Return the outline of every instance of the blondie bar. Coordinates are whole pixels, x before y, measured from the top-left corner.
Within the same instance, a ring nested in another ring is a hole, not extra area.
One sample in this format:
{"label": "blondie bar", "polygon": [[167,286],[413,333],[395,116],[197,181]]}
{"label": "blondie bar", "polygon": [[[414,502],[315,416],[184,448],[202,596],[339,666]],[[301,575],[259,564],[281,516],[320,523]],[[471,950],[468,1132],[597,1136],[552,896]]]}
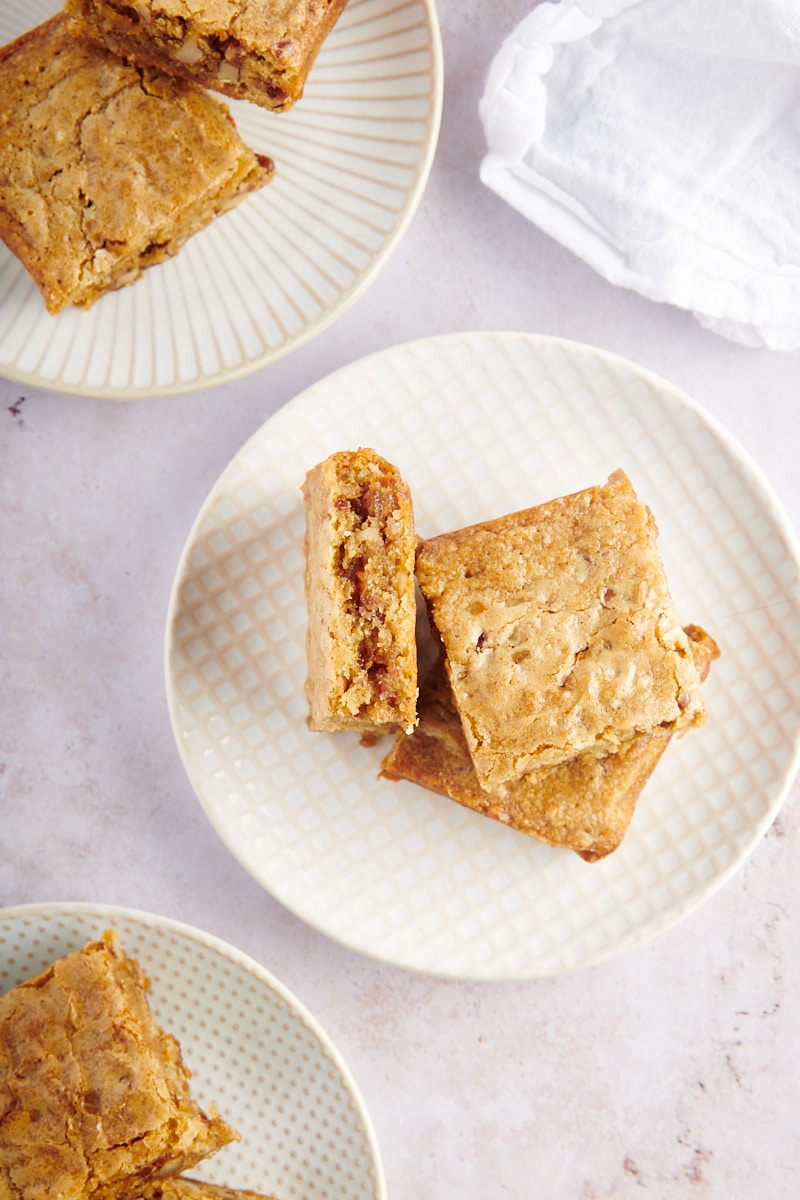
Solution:
{"label": "blondie bar", "polygon": [[196,0],[67,0],[66,9],[76,18],[84,32],[130,60],[155,66],[236,98],[245,99],[274,111],[288,110],[302,95],[307,75],[321,47],[345,5],[346,0]]}
{"label": "blondie bar", "polygon": [[705,719],[700,681],[686,634],[679,623],[657,551],[655,522],[622,471],[615,472],[606,483],[514,514],[421,542],[416,559],[417,578],[444,649],[447,674],[480,785],[489,791],[532,770],[569,759],[584,751],[611,754],[636,734],[668,735]]}
{"label": "blondie bar", "polygon": [[[606,857],[620,845],[632,818],[639,795],[671,739],[638,733],[612,754],[601,756],[588,751],[558,765],[541,767],[488,793],[480,787],[440,657],[433,665],[420,688],[418,725],[410,736],[400,735],[383,763],[381,774],[387,779],[411,781],[548,844],[568,848],[590,862]],[[687,626],[686,631],[702,679],[720,652],[714,640],[698,626]]]}
{"label": "blondie bar", "polygon": [[192,1099],[178,1042],[155,1023],[145,995],[148,983],[135,961],[125,956],[113,931],[56,961],[49,968],[0,997],[0,1199],[5,1200],[114,1200],[151,1177],[186,1170],[239,1136],[214,1110],[207,1116]]}
{"label": "blondie bar", "polygon": [[396,468],[371,449],[337,452],[308,472],[303,487],[306,512],[305,589],[308,611],[306,692],[310,707],[309,728],[321,731],[353,729],[367,734],[412,728],[416,720],[417,673],[416,658],[416,604],[414,584],[415,534],[411,494]]}
{"label": "blondie bar", "polygon": [[255,154],[243,144],[224,106],[199,87],[149,67],[136,68],[74,34],[67,17],[61,13],[0,49],[0,237],[27,268],[43,295],[48,311],[55,314],[68,304],[87,308],[107,291],[134,282],[146,267],[176,253],[188,237],[270,178],[274,168],[270,159]]}

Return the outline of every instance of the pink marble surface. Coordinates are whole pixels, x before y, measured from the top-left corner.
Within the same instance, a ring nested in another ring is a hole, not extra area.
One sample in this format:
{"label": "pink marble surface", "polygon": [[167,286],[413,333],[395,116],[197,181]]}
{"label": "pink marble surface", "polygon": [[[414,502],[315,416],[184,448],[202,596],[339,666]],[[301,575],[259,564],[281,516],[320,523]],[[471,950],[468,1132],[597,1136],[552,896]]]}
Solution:
{"label": "pink marble surface", "polygon": [[361,355],[407,339],[460,329],[521,329],[567,336],[629,357],[682,387],[722,422],[760,466],[798,528],[797,414],[800,356],[742,349],[703,331],[689,316],[611,287],[481,187],[476,173],[484,145],[476,108],[486,67],[501,38],[529,8],[523,0],[441,2],[446,84],[442,134],[428,189],[405,239],[367,293],[325,333],[292,356],[244,380],[190,396],[127,404],[52,395],[0,380],[0,485],[2,489],[2,652],[0,656],[0,906],[51,900],[98,901],[162,913],[219,934],[262,962],[308,1005],[337,1044],[362,1089],[381,1145],[390,1197],[407,1200],[537,1197],[782,1198],[800,1195],[800,955],[798,951],[800,826],[797,783],[753,858],[705,906],[669,933],[623,958],[575,974],[524,983],[464,983],[420,977],[362,958],[302,924],[261,890],[218,840],[186,781],[169,725],[162,672],[166,605],[177,560],[194,517],[215,479],[249,435],[300,389]]}

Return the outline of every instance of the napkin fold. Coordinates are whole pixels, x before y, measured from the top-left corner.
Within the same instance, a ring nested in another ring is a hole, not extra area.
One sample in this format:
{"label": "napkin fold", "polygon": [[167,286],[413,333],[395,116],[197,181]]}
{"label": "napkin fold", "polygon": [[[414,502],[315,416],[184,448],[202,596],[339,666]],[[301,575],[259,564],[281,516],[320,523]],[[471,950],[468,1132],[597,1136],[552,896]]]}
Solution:
{"label": "napkin fold", "polygon": [[479,110],[488,143],[480,178],[490,188],[613,283],[691,311],[703,326],[743,344],[781,349],[800,348],[800,2],[794,0],[563,0],[538,4],[505,41],[491,65]]}

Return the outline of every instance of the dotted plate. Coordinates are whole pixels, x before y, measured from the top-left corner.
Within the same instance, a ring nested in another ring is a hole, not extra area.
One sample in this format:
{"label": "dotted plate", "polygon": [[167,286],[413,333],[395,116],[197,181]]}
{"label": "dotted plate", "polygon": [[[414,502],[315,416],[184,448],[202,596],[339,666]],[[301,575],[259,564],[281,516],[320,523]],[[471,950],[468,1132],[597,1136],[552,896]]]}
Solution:
{"label": "dotted plate", "polygon": [[[439,29],[433,0],[350,0],[311,68],[303,97],[287,113],[271,113],[249,102],[226,100],[244,142],[276,161],[275,179],[191,238],[175,258],[147,270],[134,285],[108,294],[86,312],[73,308],[51,317],[26,270],[0,241],[0,375],[56,391],[126,400],[192,391],[246,375],[303,345],[342,314],[376,276],[404,234],[423,194],[435,151],[441,117],[443,70]],[[62,0],[1,0],[0,45],[11,40],[59,11]]]}
{"label": "dotted plate", "polygon": [[192,1093],[206,1111],[213,1102],[243,1137],[191,1171],[192,1176],[228,1186],[251,1189],[285,1200],[385,1200],[385,1186],[379,1152],[364,1104],[340,1056],[315,1020],[275,978],[241,952],[213,936],[171,920],[126,909],[80,904],[43,904],[0,910],[0,993],[7,990],[112,927],[118,929],[125,952],[139,961],[151,982],[149,1000],[155,1019],[180,1042],[185,1063],[192,1072]]}
{"label": "dotted plate", "polygon": [[[305,391],[262,427],[235,457],[203,505],[177,571],[167,629],[167,686],[174,731],[192,785],[218,833],[253,876],[297,915],[349,946],[380,959],[428,973],[466,978],[525,978],[583,966],[629,950],[678,922],[711,895],[750,854],[774,817],[796,771],[800,746],[800,561],[793,532],[765,480],[734,440],[683,393],[631,363],[590,348],[530,334],[457,334],[399,346],[355,363]],[[355,736],[311,734],[305,724],[302,481],[307,470],[335,449],[371,445],[400,468],[412,489],[419,533],[426,536],[519,509],[602,481],[620,466],[655,513],[666,572],[681,619],[705,626],[723,649],[706,685],[709,724],[672,743],[646,789],[622,848],[600,863],[587,864],[569,851],[550,848],[413,785],[378,780],[383,747],[363,748]]]}

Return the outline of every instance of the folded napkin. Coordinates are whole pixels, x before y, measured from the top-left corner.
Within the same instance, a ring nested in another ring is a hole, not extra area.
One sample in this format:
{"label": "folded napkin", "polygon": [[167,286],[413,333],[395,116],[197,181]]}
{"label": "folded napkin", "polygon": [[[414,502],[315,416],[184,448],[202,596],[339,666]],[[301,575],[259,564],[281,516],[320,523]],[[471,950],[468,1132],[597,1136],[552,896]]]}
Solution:
{"label": "folded napkin", "polygon": [[483,182],[611,282],[691,311],[704,326],[744,344],[781,349],[800,348],[800,1],[791,0],[564,0],[539,4],[503,44],[491,66],[480,108],[488,149],[480,170]]}

